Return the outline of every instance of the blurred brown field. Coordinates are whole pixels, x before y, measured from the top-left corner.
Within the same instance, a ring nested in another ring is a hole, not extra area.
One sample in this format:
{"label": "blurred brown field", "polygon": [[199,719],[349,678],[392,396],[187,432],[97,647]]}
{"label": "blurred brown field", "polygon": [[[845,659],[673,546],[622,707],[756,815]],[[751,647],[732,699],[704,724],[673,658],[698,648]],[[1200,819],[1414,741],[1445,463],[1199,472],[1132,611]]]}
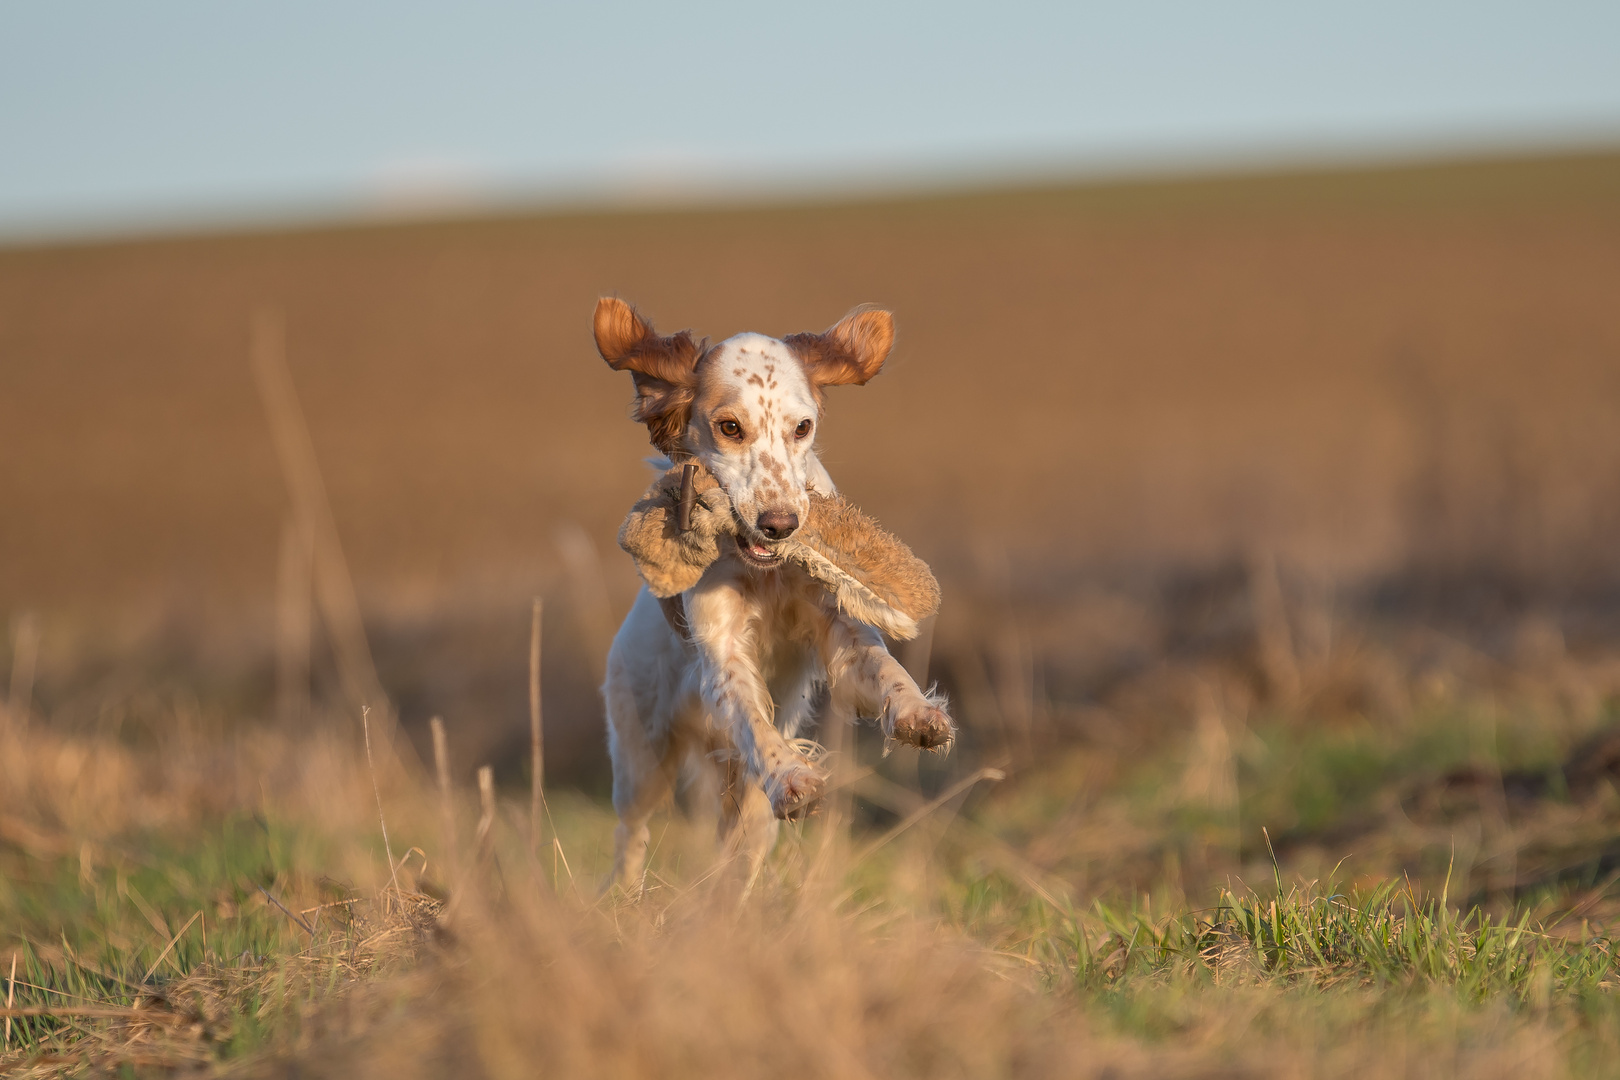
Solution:
{"label": "blurred brown field", "polygon": [[789,332],[826,326],[859,301],[896,311],[900,345],[880,379],[833,394],[820,446],[840,485],[936,566],[947,594],[932,665],[980,727],[1015,749],[1037,728],[1104,740],[1132,715],[1195,715],[1191,692],[1146,685],[1138,673],[1188,656],[1232,662],[1215,693],[1227,713],[1318,692],[1328,711],[1397,709],[1434,670],[1345,661],[1344,628],[1387,614],[1464,638],[1463,666],[1539,648],[1568,657],[1591,645],[1589,697],[1608,700],[1620,563],[1620,154],[1076,186],[721,210],[545,214],[0,248],[0,611],[39,616],[37,699],[61,717],[96,717],[164,673],[263,713],[271,698],[278,550],[290,505],[248,359],[251,314],[274,307],[380,669],[410,731],[438,711],[453,718],[469,765],[525,738],[528,598],[546,596],[548,741],[559,777],[600,778],[599,659],[637,584],[613,534],[646,477],[644,432],[625,418],[630,386],[594,356],[588,318],[597,295],[626,296],[666,330]]}

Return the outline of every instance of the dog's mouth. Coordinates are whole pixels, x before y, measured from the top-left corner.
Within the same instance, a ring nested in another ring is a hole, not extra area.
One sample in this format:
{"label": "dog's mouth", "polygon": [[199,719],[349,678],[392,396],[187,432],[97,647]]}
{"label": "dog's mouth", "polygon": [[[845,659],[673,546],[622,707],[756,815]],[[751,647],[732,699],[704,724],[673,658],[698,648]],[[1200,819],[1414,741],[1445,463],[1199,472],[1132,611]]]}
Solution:
{"label": "dog's mouth", "polygon": [[778,566],[784,561],[780,554],[756,539],[739,535],[735,537],[737,552],[744,562],[761,569],[770,569]]}

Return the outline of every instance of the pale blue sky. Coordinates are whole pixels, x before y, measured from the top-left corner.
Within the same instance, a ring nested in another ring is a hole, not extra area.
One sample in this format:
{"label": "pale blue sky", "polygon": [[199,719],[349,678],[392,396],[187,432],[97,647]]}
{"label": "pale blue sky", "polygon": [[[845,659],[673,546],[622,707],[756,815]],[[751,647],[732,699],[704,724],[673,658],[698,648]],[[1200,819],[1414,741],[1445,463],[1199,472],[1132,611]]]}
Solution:
{"label": "pale blue sky", "polygon": [[541,4],[180,0],[0,2],[0,237],[231,221],[278,220],[489,202],[605,202],[862,188],[1041,174],[1116,172],[1620,142],[1620,0],[1418,0],[1059,3],[643,3]]}

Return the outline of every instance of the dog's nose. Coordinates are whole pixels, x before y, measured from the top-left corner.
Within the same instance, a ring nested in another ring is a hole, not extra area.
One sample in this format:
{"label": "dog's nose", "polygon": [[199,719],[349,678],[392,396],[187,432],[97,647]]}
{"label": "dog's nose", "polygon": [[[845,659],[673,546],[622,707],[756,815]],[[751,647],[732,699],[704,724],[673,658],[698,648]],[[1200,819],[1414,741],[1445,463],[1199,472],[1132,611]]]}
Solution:
{"label": "dog's nose", "polygon": [[757,528],[767,538],[773,540],[782,540],[792,535],[799,525],[799,519],[796,513],[778,510],[769,510],[760,514],[757,520]]}

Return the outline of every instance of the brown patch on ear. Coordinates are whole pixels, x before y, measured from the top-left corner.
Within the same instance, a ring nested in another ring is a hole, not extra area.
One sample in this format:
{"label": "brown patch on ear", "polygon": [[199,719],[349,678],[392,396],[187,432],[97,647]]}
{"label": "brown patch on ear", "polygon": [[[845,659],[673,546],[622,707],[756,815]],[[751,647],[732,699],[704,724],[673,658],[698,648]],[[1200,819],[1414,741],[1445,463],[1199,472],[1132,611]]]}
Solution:
{"label": "brown patch on ear", "polygon": [[697,382],[695,370],[706,343],[695,343],[689,330],[669,336],[658,336],[650,323],[629,304],[615,297],[604,297],[598,300],[594,318],[594,334],[599,353],[614,371],[631,371],[637,395],[632,414],[634,419],[647,425],[652,444],[668,455],[677,451],[688,423]]}
{"label": "brown patch on ear", "polygon": [[832,327],[820,334],[802,333],[789,336],[783,340],[801,360],[813,389],[831,385],[864,384],[879,372],[894,342],[893,316],[889,311],[864,305],[853,310]]}

